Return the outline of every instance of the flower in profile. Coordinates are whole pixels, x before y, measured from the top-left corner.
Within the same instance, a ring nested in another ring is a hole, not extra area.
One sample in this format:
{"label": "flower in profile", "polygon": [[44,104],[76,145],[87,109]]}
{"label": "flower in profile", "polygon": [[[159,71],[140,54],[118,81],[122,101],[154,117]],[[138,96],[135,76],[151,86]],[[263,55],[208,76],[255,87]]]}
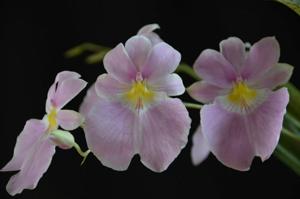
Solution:
{"label": "flower in profile", "polygon": [[11,177],[6,187],[9,194],[14,195],[20,193],[25,189],[33,189],[36,187],[39,180],[48,168],[55,152],[55,147],[58,146],[63,149],[68,149],[74,147],[78,149],[78,145],[75,143],[74,138],[68,131],[58,130],[59,125],[66,130],[74,130],[82,124],[83,118],[79,113],[71,110],[61,110],[61,108],[73,98],[86,86],[86,82],[80,78],[80,74],[73,72],[65,71],[59,73],[56,77],[54,84],[49,88],[46,104],[46,111],[47,113],[42,120],[35,119],[31,119],[27,121],[23,130],[18,137],[14,150],[13,158],[0,171],[19,171],[18,173]]}
{"label": "flower in profile", "polygon": [[139,154],[142,162],[145,166],[156,172],[164,171],[177,156],[186,144],[191,121],[184,105],[179,99],[168,97],[173,96],[181,95],[185,90],[182,80],[177,74],[173,73],[179,64],[181,57],[180,53],[163,41],[152,31],[158,27],[155,23],[144,27],[139,31],[138,35],[131,37],[124,45],[120,44],[105,55],[104,64],[107,74],[100,75],[93,87],[91,87],[79,111],[85,116],[85,123],[84,127],[87,143],[90,149],[102,163],[104,165],[116,170],[126,170],[128,167],[132,158],[135,154]]}
{"label": "flower in profile", "polygon": [[239,38],[232,37],[224,40],[220,44],[220,53],[214,50],[208,49],[203,51],[197,59],[194,65],[194,70],[204,80],[194,83],[188,90],[189,94],[195,99],[209,105],[204,105],[200,112],[201,122],[200,121],[201,128],[194,136],[194,148],[192,154],[192,158],[196,164],[201,162],[205,157],[209,150],[215,155],[217,159],[227,166],[239,170],[248,170],[254,157],[257,156],[264,160],[268,159],[273,152],[279,140],[283,119],[289,99],[287,88],[282,88],[272,91],[289,80],[293,69],[290,65],[278,62],[280,54],[280,49],[277,40],[273,37],[267,37],[262,39],[256,43],[247,51],[246,46]]}

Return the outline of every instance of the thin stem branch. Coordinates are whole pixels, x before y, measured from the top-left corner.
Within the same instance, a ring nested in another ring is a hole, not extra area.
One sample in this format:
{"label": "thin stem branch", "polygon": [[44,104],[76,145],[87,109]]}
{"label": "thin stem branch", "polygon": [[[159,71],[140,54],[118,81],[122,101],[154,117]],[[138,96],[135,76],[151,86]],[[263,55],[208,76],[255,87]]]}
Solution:
{"label": "thin stem branch", "polygon": [[104,46],[99,45],[92,43],[85,42],[66,51],[65,54],[66,57],[71,58],[78,56],[83,53],[83,52],[88,51],[96,53],[103,51],[108,51],[106,50],[110,49]]}
{"label": "thin stem branch", "polygon": [[188,108],[195,109],[199,109],[199,111],[202,107],[202,105],[194,103],[186,102],[184,102],[184,105]]}
{"label": "thin stem branch", "polygon": [[190,76],[196,80],[200,80],[200,78],[189,65],[182,63],[177,67],[176,72],[179,73],[184,73]]}
{"label": "thin stem branch", "polygon": [[75,142],[73,146],[79,154],[83,157],[83,159],[81,163],[81,165],[84,163],[87,157],[91,151],[89,150],[88,150],[84,152],[81,150],[80,146],[76,143]]}
{"label": "thin stem branch", "polygon": [[[283,162],[295,172],[299,175],[300,175],[300,160],[298,156],[297,158],[297,155],[293,153],[293,151],[288,149],[284,144],[280,143],[277,146],[275,152],[274,150],[274,155],[278,158]],[[289,131],[288,129],[284,128],[282,130],[282,134],[283,134],[291,139],[296,140],[294,141],[300,142],[300,136]]]}
{"label": "thin stem branch", "polygon": [[81,44],[78,46],[84,50],[93,51],[91,52],[96,52],[100,51],[104,48],[106,48],[102,46],[97,44],[86,42]]}

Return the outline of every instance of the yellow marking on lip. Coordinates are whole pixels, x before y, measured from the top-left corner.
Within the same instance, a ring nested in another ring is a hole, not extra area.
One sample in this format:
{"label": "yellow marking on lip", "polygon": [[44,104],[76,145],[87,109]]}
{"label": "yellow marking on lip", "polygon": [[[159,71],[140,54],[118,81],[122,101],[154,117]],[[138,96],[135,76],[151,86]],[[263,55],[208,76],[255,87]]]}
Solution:
{"label": "yellow marking on lip", "polygon": [[142,81],[137,81],[133,83],[131,89],[126,93],[124,95],[125,100],[131,103],[135,109],[142,109],[146,103],[149,103],[153,101],[154,99],[154,92],[153,92],[147,88],[146,84]]}
{"label": "yellow marking on lip", "polygon": [[50,112],[47,116],[49,123],[49,129],[56,129],[58,124],[57,122],[56,115],[57,117],[57,112],[55,108],[52,108]]}
{"label": "yellow marking on lip", "polygon": [[237,82],[234,86],[231,92],[228,96],[228,100],[233,103],[240,106],[241,107],[245,107],[250,106],[252,102],[256,99],[257,95],[257,92],[253,89],[249,88],[247,85],[242,82]]}

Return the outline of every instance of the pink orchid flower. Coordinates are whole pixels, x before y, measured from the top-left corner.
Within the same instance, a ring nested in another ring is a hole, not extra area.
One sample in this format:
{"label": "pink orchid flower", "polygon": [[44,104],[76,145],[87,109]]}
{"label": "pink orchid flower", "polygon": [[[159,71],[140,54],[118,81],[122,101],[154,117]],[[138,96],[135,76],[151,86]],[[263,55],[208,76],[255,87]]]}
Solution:
{"label": "pink orchid flower", "polygon": [[289,99],[287,88],[282,88],[272,92],[272,90],[285,83],[290,79],[292,73],[293,67],[287,64],[279,63],[280,49],[278,42],[274,37],[267,37],[262,39],[256,43],[247,52],[246,45],[238,38],[232,37],[224,40],[220,44],[220,53],[214,50],[208,49],[203,51],[197,59],[194,65],[194,70],[203,80],[195,83],[187,89],[189,93],[195,100],[210,104],[204,105],[200,112],[201,120],[201,126],[195,134],[193,139],[194,143],[192,151],[192,158],[194,163],[197,164],[204,160],[210,150],[215,155],[217,159],[227,166],[235,169],[244,171],[250,168],[253,159],[256,155],[263,161],[267,160],[273,152],[279,140],[283,119]]}
{"label": "pink orchid flower", "polygon": [[94,85],[89,91],[81,107],[80,111],[85,117],[85,123],[84,127],[87,143],[90,149],[102,163],[104,165],[116,170],[126,170],[128,167],[132,158],[135,154],[139,154],[142,162],[145,166],[154,171],[159,172],[164,171],[177,156],[186,144],[191,121],[184,105],[179,99],[170,98],[169,96],[175,96],[183,94],[185,90],[182,80],[178,75],[173,73],[179,64],[181,57],[180,53],[166,43],[160,40],[158,36],[152,32],[159,25],[154,24],[143,27],[137,35],[132,37],[124,44],[119,44],[106,55],[104,59],[104,64],[107,74],[100,75]]}
{"label": "pink orchid flower", "polygon": [[48,92],[48,97],[46,103],[46,109],[47,115],[41,120],[35,119],[31,119],[27,121],[23,130],[18,137],[14,150],[13,158],[0,171],[19,171],[18,173],[11,177],[6,187],[9,194],[14,195],[20,193],[25,189],[33,189],[36,187],[39,180],[48,168],[55,152],[55,147],[58,146],[63,149],[68,149],[74,146],[74,137],[67,131],[58,130],[58,126],[60,126],[66,130],[74,130],[82,124],[83,118],[79,113],[71,110],[62,110],[60,109],[79,93],[87,84],[84,80],[80,79],[80,74],[73,72],[65,71],[59,73],[56,77],[54,84],[50,88]]}

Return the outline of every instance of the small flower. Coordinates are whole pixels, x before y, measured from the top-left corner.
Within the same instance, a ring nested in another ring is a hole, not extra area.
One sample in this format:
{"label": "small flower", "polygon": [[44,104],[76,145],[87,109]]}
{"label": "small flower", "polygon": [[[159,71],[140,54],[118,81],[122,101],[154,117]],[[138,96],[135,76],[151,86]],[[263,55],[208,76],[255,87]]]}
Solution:
{"label": "small flower", "polygon": [[[84,129],[88,145],[91,150],[102,163],[104,165],[116,170],[126,170],[128,167],[132,158],[135,154],[139,154],[144,165],[154,171],[159,172],[164,171],[177,156],[186,144],[191,121],[184,105],[179,99],[170,98],[169,96],[175,96],[183,94],[185,89],[181,79],[178,75],[173,73],[178,65],[181,57],[179,52],[163,41],[158,41],[157,37],[152,31],[159,26],[155,25],[149,25],[142,28],[137,35],[130,38],[125,44],[119,44],[106,55],[104,59],[104,64],[107,74],[100,75],[94,85],[89,91],[81,107],[80,111],[85,117],[85,122]],[[156,37],[156,42],[150,38],[149,35]]]}
{"label": "small flower", "polygon": [[70,110],[61,110],[61,108],[73,98],[86,86],[86,82],[80,78],[80,75],[74,72],[65,71],[59,73],[56,77],[54,84],[49,88],[46,104],[46,111],[47,113],[42,120],[32,119],[27,121],[23,130],[18,137],[15,147],[13,158],[0,171],[15,171],[20,170],[18,173],[11,177],[6,187],[9,194],[14,195],[20,193],[25,189],[33,189],[36,187],[39,180],[48,168],[55,152],[55,147],[58,146],[63,149],[68,149],[76,145],[74,138],[70,132],[58,130],[58,126],[60,126],[66,130],[74,130],[82,124],[83,120],[82,116],[77,112]]}
{"label": "small flower", "polygon": [[[189,94],[195,99],[201,102],[210,104],[204,105],[200,112],[201,120],[201,130],[197,131],[194,136],[194,147],[197,147],[192,154],[195,163],[201,163],[201,158],[197,158],[196,149],[200,154],[203,146],[203,151],[207,151],[207,147],[224,165],[239,170],[248,170],[254,157],[259,156],[263,161],[269,158],[273,152],[279,140],[283,119],[289,99],[287,88],[282,88],[275,91],[271,91],[289,80],[293,70],[292,66],[278,62],[280,54],[280,49],[277,40],[273,37],[267,37],[262,39],[251,47],[249,51],[246,51],[246,46],[239,38],[231,37],[221,42],[220,47],[221,53],[210,49],[204,50],[197,59],[194,65],[194,70],[204,80],[194,83],[188,90]],[[206,143],[201,146],[196,146],[197,143]],[[203,140],[197,141],[198,138]]]}

